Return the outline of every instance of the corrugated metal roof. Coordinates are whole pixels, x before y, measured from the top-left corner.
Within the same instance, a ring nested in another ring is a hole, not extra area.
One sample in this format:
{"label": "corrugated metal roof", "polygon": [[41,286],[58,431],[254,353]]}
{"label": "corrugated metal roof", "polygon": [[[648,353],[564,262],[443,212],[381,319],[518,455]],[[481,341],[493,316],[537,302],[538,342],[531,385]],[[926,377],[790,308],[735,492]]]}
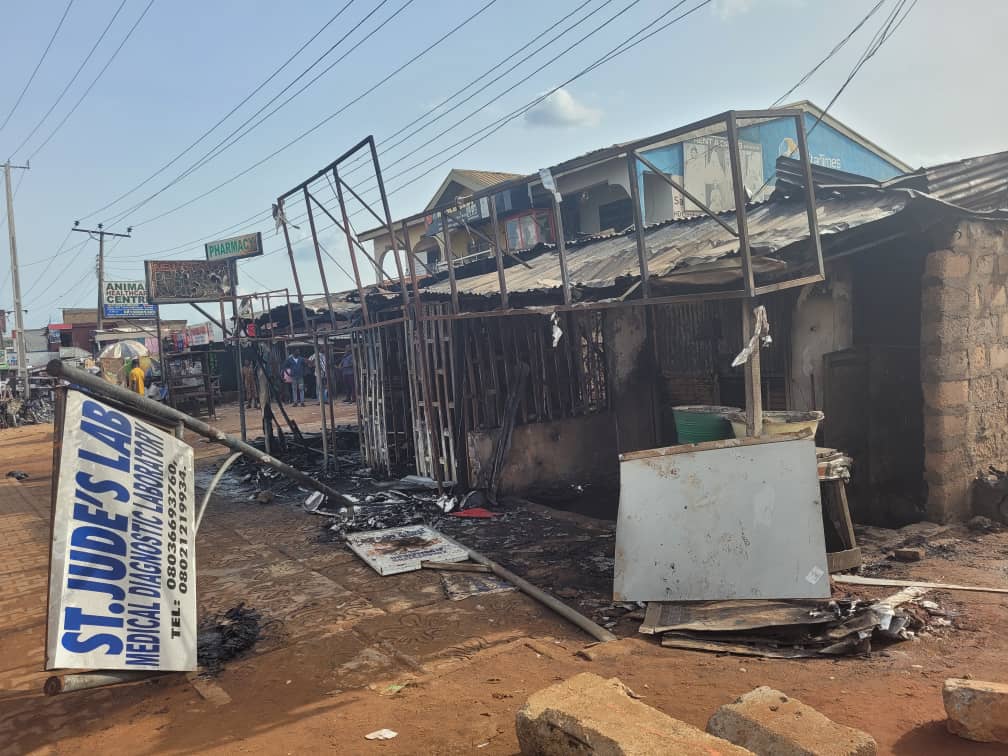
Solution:
{"label": "corrugated metal roof", "polygon": [[[969,210],[980,211],[998,210],[1008,208],[1008,151],[1004,151],[926,167],[883,181],[816,166],[812,167],[813,181],[817,187],[854,186],[874,186],[887,189],[911,189]],[[804,187],[804,178],[799,160],[782,157],[776,161],[777,191],[785,194],[789,187]]]}
{"label": "corrugated metal roof", "polygon": [[945,201],[973,210],[991,210],[1008,208],[1008,151],[1004,151],[923,168],[911,173],[883,182],[882,186],[913,188]]}
{"label": "corrugated metal roof", "polygon": [[487,188],[508,180],[521,177],[522,174],[461,169],[453,169],[452,173],[463,183],[472,188]]}
{"label": "corrugated metal roof", "polygon": [[[738,253],[738,240],[712,219],[704,216],[690,220],[670,222],[649,227],[645,234],[649,270],[652,276],[660,278],[669,276],[680,270],[714,262]],[[586,288],[609,288],[620,279],[633,279],[639,275],[635,237],[630,233],[568,246],[567,259],[570,279],[573,285]],[[909,192],[876,190],[820,199],[817,206],[821,236],[843,232],[898,214],[906,208],[913,195]],[[767,255],[810,237],[804,201],[782,200],[751,206],[747,215],[751,244],[755,254]],[[505,271],[508,290],[513,294],[561,287],[558,257],[553,248],[527,261],[530,267],[514,265]],[[496,270],[457,280],[459,292],[475,295],[491,295],[499,292]],[[450,292],[449,281],[443,280],[428,287],[427,291],[445,294]],[[726,213],[721,216],[732,226],[735,213]]]}

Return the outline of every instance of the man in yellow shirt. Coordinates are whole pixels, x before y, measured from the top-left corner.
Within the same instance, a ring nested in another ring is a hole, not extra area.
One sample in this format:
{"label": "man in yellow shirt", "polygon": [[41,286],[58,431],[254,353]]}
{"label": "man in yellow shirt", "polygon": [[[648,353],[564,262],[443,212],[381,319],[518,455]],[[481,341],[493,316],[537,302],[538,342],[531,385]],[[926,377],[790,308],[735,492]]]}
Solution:
{"label": "man in yellow shirt", "polygon": [[143,370],[140,366],[138,361],[133,361],[133,366],[128,375],[129,388],[141,396],[145,395],[145,387],[144,383],[145,375]]}

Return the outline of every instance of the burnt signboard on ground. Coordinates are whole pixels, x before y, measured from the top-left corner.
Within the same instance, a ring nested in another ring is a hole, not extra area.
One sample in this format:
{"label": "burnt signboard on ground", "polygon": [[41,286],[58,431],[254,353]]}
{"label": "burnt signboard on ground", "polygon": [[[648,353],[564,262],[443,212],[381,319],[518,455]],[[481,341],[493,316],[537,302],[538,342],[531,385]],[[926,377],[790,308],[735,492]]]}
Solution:
{"label": "burnt signboard on ground", "polygon": [[149,301],[154,304],[205,302],[213,302],[232,299],[236,296],[237,280],[235,267],[231,259],[180,261],[145,261],[147,286]]}

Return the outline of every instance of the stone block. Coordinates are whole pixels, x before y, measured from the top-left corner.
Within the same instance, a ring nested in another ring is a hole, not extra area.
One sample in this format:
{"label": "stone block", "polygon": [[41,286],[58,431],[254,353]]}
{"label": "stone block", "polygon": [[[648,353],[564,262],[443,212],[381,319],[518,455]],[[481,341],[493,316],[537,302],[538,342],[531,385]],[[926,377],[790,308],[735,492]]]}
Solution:
{"label": "stone block", "polygon": [[962,278],[969,274],[971,261],[969,254],[947,250],[937,250],[928,255],[926,261],[925,276],[933,277],[939,279],[951,279]]}
{"label": "stone block", "polygon": [[956,473],[962,471],[967,464],[966,451],[962,448],[940,451],[929,448],[925,448],[925,470],[929,475],[933,473],[943,477],[950,473]]}
{"label": "stone block", "polygon": [[947,725],[950,732],[967,739],[976,741],[1008,743],[1008,684],[953,678],[945,681],[943,688],[943,700],[948,718]]}
{"label": "stone block", "polygon": [[708,732],[742,746],[758,754],[772,754],[776,756],[874,756],[877,752],[877,744],[870,734],[834,722],[811,707],[774,689],[764,686],[743,695],[733,703],[721,707],[711,718],[707,727]]}
{"label": "stone block", "polygon": [[965,349],[933,351],[927,355],[923,362],[924,374],[925,379],[942,380],[946,381],[966,379],[970,378],[969,352]]}
{"label": "stone block", "polygon": [[1000,316],[1000,336],[1003,338],[1008,338],[1008,312]]}
{"label": "stone block", "polygon": [[988,366],[987,349],[984,345],[974,347],[970,350],[969,363],[970,375],[976,375],[980,374],[986,370]]}
{"label": "stone block", "polygon": [[968,518],[971,514],[971,504],[969,492],[969,487],[972,476],[937,483],[929,481],[926,507],[927,511],[927,519],[932,522],[945,523]]}
{"label": "stone block", "polygon": [[925,438],[927,442],[948,442],[942,448],[955,448],[951,444],[962,444],[962,437],[966,430],[966,418],[961,415],[927,415],[924,420]]}
{"label": "stone block", "polygon": [[1003,370],[1008,368],[1008,346],[997,344],[990,346],[989,353],[989,357],[990,367],[995,370]]}
{"label": "stone block", "polygon": [[925,550],[921,547],[907,547],[905,548],[898,548],[894,550],[894,556],[896,560],[904,562],[914,562],[923,560],[925,556]]}
{"label": "stone block", "polygon": [[966,404],[969,399],[969,382],[965,380],[956,380],[952,381],[928,381],[922,385],[926,405],[936,408],[943,408],[954,407]]}
{"label": "stone block", "polygon": [[993,276],[995,268],[995,263],[996,259],[995,254],[992,252],[977,257],[973,263],[973,270],[976,276],[987,278]]}
{"label": "stone block", "polygon": [[526,756],[566,756],[570,754],[591,754],[595,756],[657,756],[661,754],[681,754],[685,756],[735,756],[752,755],[750,751],[709,734],[698,728],[674,719],[633,697],[628,689],[616,678],[606,679],[590,673],[583,673],[532,694],[516,716],[516,731],[522,754]]}
{"label": "stone block", "polygon": [[957,287],[945,285],[933,285],[925,288],[922,293],[922,310],[928,319],[936,319],[936,313],[951,317],[968,315],[973,300],[970,289],[966,287]]}

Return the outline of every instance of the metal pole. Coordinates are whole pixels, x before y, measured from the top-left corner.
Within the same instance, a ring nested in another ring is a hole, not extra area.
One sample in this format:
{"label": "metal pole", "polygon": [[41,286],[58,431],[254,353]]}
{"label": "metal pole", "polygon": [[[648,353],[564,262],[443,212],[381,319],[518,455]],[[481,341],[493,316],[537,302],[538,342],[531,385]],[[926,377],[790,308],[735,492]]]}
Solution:
{"label": "metal pole", "polygon": [[355,282],[360,298],[363,319],[365,326],[371,322],[356,256],[354,250],[353,241],[347,212],[342,190],[342,186],[337,169],[334,165],[333,172],[337,194],[337,198],[343,220],[343,228],[348,246]]}
{"label": "metal pole", "polygon": [[293,314],[289,290],[289,288],[285,288],[284,290],[286,298],[286,304],[288,312],[290,336],[293,338],[295,335]]}
{"label": "metal pole", "polygon": [[630,185],[635,227],[635,239],[641,279],[642,294],[645,299],[649,297],[650,291],[648,263],[645,239],[643,214],[641,204],[642,200],[637,178],[637,167],[636,154],[632,151],[628,151],[627,158],[628,176]]}
{"label": "metal pole", "polygon": [[495,254],[501,299],[501,305],[502,309],[508,309],[508,296],[503,258],[501,247],[496,199],[496,195],[491,194],[489,200],[492,224],[493,246]]}
{"label": "metal pole", "polygon": [[553,205],[556,228],[557,244],[563,291],[564,304],[571,304],[571,287],[568,273],[566,255],[565,236],[560,203],[554,194],[553,199]]}
{"label": "metal pole", "polygon": [[[318,336],[317,332],[313,332],[313,341],[315,360],[315,377],[317,398],[319,403],[322,433],[322,441],[323,471],[328,471],[329,467],[328,448],[328,431],[325,405],[323,401],[323,379],[319,355]],[[328,360],[326,364],[328,367]]]}
{"label": "metal pole", "polygon": [[99,224],[99,250],[97,274],[98,280],[97,326],[99,332],[103,330],[103,303],[104,269],[104,230],[101,229],[101,224]]}
{"label": "metal pole", "polygon": [[240,338],[241,336],[241,331],[238,308],[236,299],[232,298],[232,306],[234,322],[232,329],[232,334],[234,338],[234,345],[236,365],[237,392],[240,422],[240,428],[242,441],[247,441],[247,435],[244,392],[242,369],[242,358]]}
{"label": "metal pole", "polygon": [[140,681],[172,673],[162,672],[124,670],[74,674],[63,676],[50,676],[44,683],[43,691],[46,696],[54,696],[59,694],[118,684]]}
{"label": "metal pole", "polygon": [[23,313],[17,253],[16,237],[10,172],[13,167],[22,168],[18,166],[12,166],[8,160],[4,165],[9,244],[14,304],[15,326],[17,333],[16,345],[18,365],[17,370],[23,398],[28,399],[30,392],[24,330]]}
{"label": "metal pole", "polygon": [[[304,196],[309,223],[316,257],[327,308],[329,312],[330,323],[333,331],[337,329],[335,314],[333,310],[331,297],[324,269],[318,237],[308,189],[306,185],[304,189]],[[316,360],[317,358],[317,344],[316,346]]]}
{"label": "metal pole", "polygon": [[68,366],[58,360],[51,360],[47,366],[47,372],[52,376],[62,378],[81,387],[98,396],[103,396],[171,424],[181,422],[188,429],[214,442],[241,453],[253,460],[277,470],[293,480],[345,504],[352,515],[353,502],[334,489],[303,472],[198,419],[143,397],[125,388],[108,382],[85,371]]}
{"label": "metal pole", "polygon": [[[746,208],[747,200],[739,156],[739,142],[737,122],[734,112],[728,112],[726,116],[727,135],[729,144],[730,161],[743,278],[743,287],[746,292],[746,297],[742,302],[742,326],[743,344],[747,343],[752,336],[754,328],[753,319],[753,309],[756,303],[754,296],[754,278],[748,232]],[[747,435],[757,437],[762,434],[762,410],[761,375],[758,345],[745,364],[746,417]]]}
{"label": "metal pole", "polygon": [[451,295],[452,312],[459,313],[459,302],[457,286],[454,267],[454,256],[451,248],[450,235],[446,213],[443,210],[440,214],[445,252],[445,259],[449,276]]}
{"label": "metal pole", "polygon": [[450,542],[458,546],[467,552],[470,559],[489,568],[493,573],[516,586],[523,592],[541,603],[586,632],[600,642],[614,641],[618,639],[615,635],[565,604],[482,554],[452,539],[444,537]]}
{"label": "metal pole", "polygon": [[395,248],[395,234],[388,201],[379,161],[373,136],[369,135],[368,140],[374,170],[377,181],[384,213],[386,226],[393,245],[396,267],[400,282],[402,303],[405,308],[408,303],[408,295],[402,263]]}
{"label": "metal pole", "polygon": [[[288,229],[286,219],[284,214],[282,201],[278,201],[278,204],[282,227],[291,266],[299,303],[302,308],[302,318],[306,320],[306,315],[304,311],[304,302],[303,295],[297,271],[293,250],[291,243]],[[293,337],[293,320],[291,323],[292,335]]]}

